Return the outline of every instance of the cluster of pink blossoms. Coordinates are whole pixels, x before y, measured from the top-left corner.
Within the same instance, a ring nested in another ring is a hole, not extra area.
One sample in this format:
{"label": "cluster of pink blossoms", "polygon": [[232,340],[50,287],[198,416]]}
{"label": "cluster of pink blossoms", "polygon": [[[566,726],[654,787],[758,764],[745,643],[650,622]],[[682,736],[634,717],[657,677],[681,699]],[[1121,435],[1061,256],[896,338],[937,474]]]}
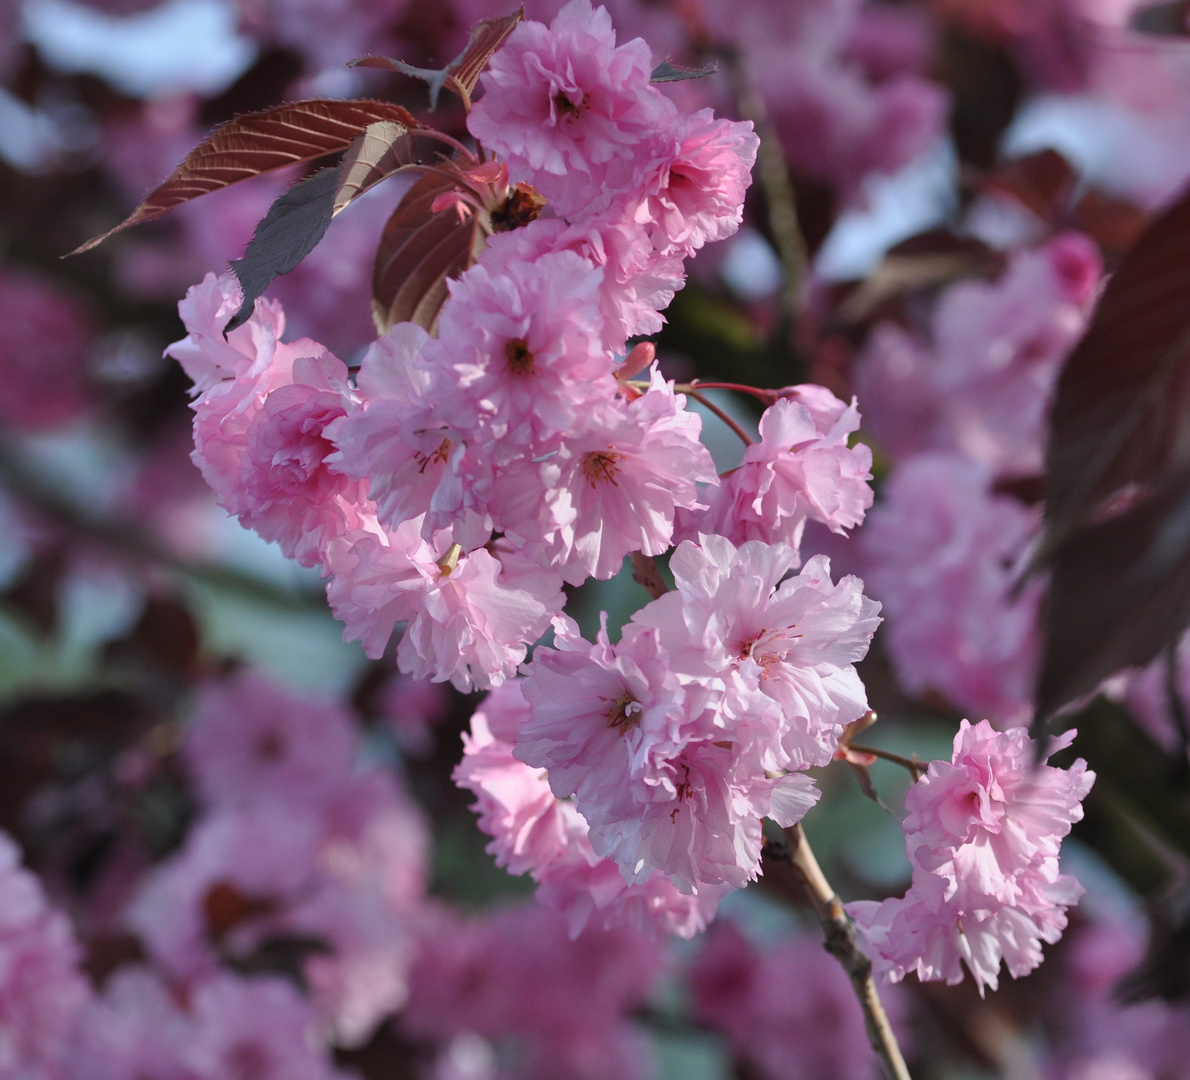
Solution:
{"label": "cluster of pink blossoms", "polygon": [[[722,895],[759,875],[763,817],[793,826],[819,797],[806,770],[831,762],[845,727],[869,708],[854,664],[866,654],[880,611],[854,576],[834,582],[824,556],[801,563],[799,544],[810,520],[841,534],[859,525],[872,501],[869,449],[849,446],[859,411],[819,386],[779,391],[738,467],[720,478],[700,440],[701,421],[655,366],[640,380],[648,348],[621,356],[631,338],[657,330],[690,254],[737,229],[758,143],[749,125],[684,113],[651,83],[652,54],[640,39],[618,46],[606,10],[573,0],[550,25],[522,21],[492,57],[468,125],[491,158],[471,173],[476,189],[526,183],[546,199],[541,217],[490,236],[477,264],[453,281],[432,333],[404,322],[370,346],[354,380],[343,363],[313,341],[284,342],[280,306],[259,300],[251,320],[224,339],[220,330],[239,303],[234,281],[210,276],[181,305],[189,336],[171,348],[195,382],[195,459],[229,511],[304,564],[322,568],[332,609],[372,658],[382,657],[400,627],[396,664],[407,675],[493,692],[475,715],[456,781],[474,792],[490,851],[513,873],[529,873],[573,934],[630,928],[692,936],[708,924]],[[263,808],[208,822],[146,889],[134,911],[156,956],[179,971],[201,970],[212,958],[197,929],[197,903],[219,882],[282,908],[273,925],[303,930],[307,900],[290,912],[279,899],[298,891],[320,897],[328,843],[350,868],[366,814],[331,810],[251,866],[234,856],[269,833]],[[995,985],[985,958],[1005,952],[1014,972],[1036,962],[1035,938],[1053,939],[1076,890],[1056,874],[1057,827],[1003,872],[994,913],[972,901],[971,887],[886,903],[865,926],[869,941],[884,942],[880,925],[927,910],[949,930],[981,917],[977,975]],[[636,612],[614,643],[606,625],[592,644],[564,612],[563,586],[616,575],[628,555],[663,556],[677,544],[668,564],[677,586]],[[930,778],[914,789],[916,831],[941,831],[923,890],[973,843],[926,817]],[[1020,735],[992,737],[983,768],[1012,773],[1014,806],[1027,802]],[[917,932],[912,952],[887,963],[953,979],[958,969]],[[486,215],[484,203],[463,192],[441,200],[438,212]],[[402,992],[399,988],[347,1027],[359,1034]],[[238,927],[223,945],[248,949],[256,932]],[[988,295],[991,309],[1019,290],[1012,280]],[[1037,334],[1047,350],[1060,348],[1044,319]],[[338,758],[329,750],[324,760],[293,759],[293,772]],[[1032,919],[1032,944],[1019,944],[1019,921]],[[335,969],[332,985],[347,992],[350,971]],[[1003,369],[1004,348],[988,357]]]}
{"label": "cluster of pink blossoms", "polygon": [[[908,813],[902,824],[913,872],[912,886],[904,897],[848,904],[875,969],[897,981],[913,970],[923,980],[962,981],[964,963],[980,987],[997,988],[1001,960],[1015,978],[1028,973],[1042,962],[1041,942],[1056,942],[1066,925],[1066,909],[1077,901],[1084,889],[1073,877],[1059,873],[1059,846],[1073,823],[1082,819],[1082,803],[1096,776],[1080,758],[1067,770],[1037,763],[1034,746],[1024,728],[997,733],[986,720],[973,726],[964,720],[955,738],[952,762],[935,761],[906,795]],[[1070,731],[1050,741],[1049,754],[1069,746],[1076,732]]]}
{"label": "cluster of pink blossoms", "polygon": [[[761,420],[761,439],[722,484],[700,439],[701,421],[656,370],[637,383],[638,363],[616,359],[629,337],[660,328],[660,311],[683,281],[682,259],[737,229],[758,141],[747,124],[715,120],[708,109],[688,116],[650,82],[653,60],[643,40],[616,46],[607,11],[573,0],[549,26],[523,21],[492,58],[469,128],[502,163],[480,172],[531,184],[547,199],[547,213],[526,226],[492,236],[477,265],[452,282],[433,335],[403,323],[371,346],[353,383],[344,364],[313,341],[284,342],[281,308],[261,301],[249,322],[223,339],[221,328],[238,302],[233,281],[208,277],[180,307],[190,335],[170,349],[195,381],[195,460],[229,511],[302,563],[324,569],[332,608],[371,657],[382,656],[399,624],[398,667],[412,677],[451,681],[461,690],[497,687],[517,673],[529,647],[554,624],[556,649],[538,651],[524,686],[530,716],[508,743],[531,768],[547,767],[554,795],[575,803],[551,814],[569,842],[566,865],[609,876],[614,863],[632,891],[613,905],[605,891],[594,905],[612,925],[625,905],[661,912],[663,924],[690,933],[704,924],[722,887],[740,887],[758,872],[761,817],[796,822],[817,796],[801,769],[829,762],[842,728],[868,707],[852,665],[865,651],[878,619],[855,578],[833,585],[821,559],[786,584],[808,519],[842,532],[859,523],[871,501],[869,451],[846,444],[860,422],[857,410],[819,387],[791,387]],[[616,575],[628,554],[663,555],[680,536],[688,537],[673,560],[679,591],[643,609],[620,645],[584,643],[562,614],[563,584]],[[539,851],[531,866],[546,891],[557,890],[560,861]],[[461,198],[441,212],[481,212]],[[671,893],[710,891],[693,905]],[[556,900],[581,925],[573,899]]]}

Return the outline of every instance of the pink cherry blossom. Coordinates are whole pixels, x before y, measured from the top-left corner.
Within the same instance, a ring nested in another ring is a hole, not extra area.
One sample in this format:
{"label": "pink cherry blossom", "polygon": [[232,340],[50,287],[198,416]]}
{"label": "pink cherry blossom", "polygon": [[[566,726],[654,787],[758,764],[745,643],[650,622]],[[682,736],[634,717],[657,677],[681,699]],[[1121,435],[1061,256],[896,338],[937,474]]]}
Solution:
{"label": "pink cherry blossom", "polygon": [[245,431],[245,457],[241,469],[244,511],[239,512],[242,522],[268,540],[276,540],[283,551],[305,566],[317,566],[328,539],[358,526],[366,499],[364,486],[335,471],[325,460],[336,450],[325,429],[354,407],[356,398],[347,385],[347,368],[336,358],[328,354],[315,358],[301,357],[294,362],[292,383],[274,388],[263,400]]}
{"label": "pink cherry blossom", "polygon": [[[671,544],[676,509],[700,506],[698,484],[716,481],[713,462],[698,438],[702,419],[685,409],[685,400],[654,370],[648,391],[629,403],[614,401],[592,411],[567,438],[557,454],[541,464],[540,473],[546,482],[547,506],[539,515],[539,528],[547,540],[550,559],[570,583],[579,583],[588,576],[608,579],[618,572],[625,555],[638,550],[651,556],[663,553]],[[548,536],[549,525],[567,519],[567,510],[573,510],[573,521]]]}
{"label": "pink cherry blossom", "polygon": [[[1058,873],[1059,843],[1082,816],[1082,804],[1095,778],[1081,758],[1066,770],[1038,763],[1027,731],[1021,727],[998,733],[985,719],[974,726],[964,720],[955,738],[952,762],[935,761],[906,795],[907,816],[902,824],[914,882],[905,897],[848,905],[876,969],[896,980],[915,970],[921,980],[961,981],[964,962],[980,987],[997,988],[1001,959],[1015,978],[1028,973],[1042,961],[1041,942],[1054,943],[1066,925],[1065,910],[1076,902],[1083,889],[1074,878]],[[1050,741],[1049,754],[1070,745],[1074,731]]]}
{"label": "pink cherry blossom", "polygon": [[839,535],[861,523],[873,497],[870,485],[871,450],[864,444],[849,448],[848,436],[859,428],[860,419],[854,399],[849,407],[823,387],[801,386],[768,408],[759,422],[761,440],[746,448],[743,464],[725,477],[719,490],[710,495],[711,507],[698,529],[726,536],[736,543],[748,541],[783,542],[797,550],[807,520],[822,522]]}
{"label": "pink cherry blossom", "polygon": [[532,261],[551,251],[571,250],[604,272],[598,294],[602,323],[603,346],[610,352],[622,353],[629,337],[658,333],[665,321],[660,313],[684,285],[685,273],[680,255],[659,255],[646,231],[626,217],[626,209],[617,206],[596,215],[586,214],[569,224],[558,218],[540,218],[524,228],[493,235],[482,257],[483,264],[494,270],[508,261]]}
{"label": "pink cherry blossom", "polygon": [[368,496],[380,521],[394,530],[404,521],[429,511],[455,446],[444,424],[434,419],[424,396],[430,382],[430,374],[414,363],[429,336],[414,323],[399,323],[370,347],[362,360],[356,383],[362,404],[326,426],[326,435],[338,449],[326,459],[328,465],[355,480],[368,480]]}
{"label": "pink cherry blossom", "polygon": [[572,803],[555,797],[542,770],[527,766],[512,755],[518,728],[529,720],[531,710],[521,691],[521,681],[509,682],[492,692],[472,718],[471,733],[464,735],[464,756],[454,774],[456,782],[476,794],[480,828],[493,838],[487,849],[510,874],[530,873],[538,885],[537,896],[540,902],[565,914],[571,937],[577,937],[589,925],[609,930],[625,925],[655,936],[670,934],[689,938],[703,929],[713,916],[724,888],[704,887],[697,896],[683,894],[658,870],[638,884],[628,884],[614,860],[596,855],[588,838],[589,826]]}
{"label": "pink cherry blossom", "polygon": [[830,761],[844,725],[867,712],[866,694],[853,665],[864,656],[877,625],[880,606],[863,594],[863,582],[851,576],[833,584],[826,557],[816,556],[796,576],[785,578],[798,559],[790,546],[751,541],[738,548],[721,536],[702,536],[698,544],[684,540],[669,562],[678,587],[634,614],[632,626],[655,628],[674,670],[685,679],[726,679],[725,712],[744,729],[757,725],[746,741],[757,748],[765,771],[797,770]]}
{"label": "pink cherry blossom", "polygon": [[418,363],[432,374],[433,415],[466,440],[476,442],[498,465],[522,457],[537,457],[553,448],[548,440],[571,428],[579,411],[614,396],[613,359],[601,346],[597,296],[603,272],[572,251],[558,251],[529,262],[503,260],[495,273],[482,262],[450,283],[450,295],[439,316],[438,335],[423,346]]}
{"label": "pink cherry blossom", "polygon": [[650,48],[639,38],[618,47],[610,16],[603,7],[592,9],[589,0],[571,0],[550,25],[524,20],[495,54],[480,79],[485,93],[468,116],[468,129],[477,140],[506,160],[514,174],[523,172],[562,217],[580,214],[605,193],[627,187],[636,171],[641,148],[651,145],[656,130],[673,119],[673,106],[650,82],[653,64]]}
{"label": "pink cherry blossom", "polygon": [[244,377],[254,379],[273,363],[275,351],[285,330],[285,316],[280,304],[258,298],[252,315],[247,322],[224,338],[222,330],[241,306],[242,290],[233,275],[208,273],[200,285],[191,287],[179,305],[179,314],[187,330],[187,336],[167,347],[166,353],[178,361],[194,384],[193,394],[204,394],[222,381]]}
{"label": "pink cherry blossom", "polygon": [[[380,531],[356,532],[333,542],[326,558],[333,577],[327,594],[336,616],[345,622],[345,640],[361,640],[370,657],[381,657],[398,622],[409,623],[397,649],[398,667],[414,677],[452,682],[459,690],[487,689],[511,676],[533,642],[548,628],[550,618],[562,607],[561,581],[554,575],[504,577],[501,560],[482,547],[466,553],[450,542],[450,533],[436,535],[433,546],[421,537],[422,520],[416,517],[388,535]],[[521,583],[537,589],[530,593]]]}
{"label": "pink cherry blossom", "polygon": [[759,139],[753,132],[751,122],[735,122],[714,118],[710,108],[682,117],[681,126],[673,136],[673,152],[653,166],[631,216],[635,223],[650,230],[655,248],[662,254],[692,255],[705,244],[735,234],[742,219],[745,193],[751,181],[750,171],[755,162]]}

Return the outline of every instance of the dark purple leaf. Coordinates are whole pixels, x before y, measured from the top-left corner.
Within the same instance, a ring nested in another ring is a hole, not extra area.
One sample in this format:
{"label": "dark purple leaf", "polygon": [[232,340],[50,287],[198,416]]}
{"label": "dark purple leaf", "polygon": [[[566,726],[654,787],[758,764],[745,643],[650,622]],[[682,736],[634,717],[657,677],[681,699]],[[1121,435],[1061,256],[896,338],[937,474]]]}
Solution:
{"label": "dark purple leaf", "polygon": [[1054,398],[1047,461],[1046,552],[1051,550],[1075,529],[1100,517],[1107,502],[1123,488],[1155,489],[1190,461],[1190,197],[1184,196],[1151,225],[1108,282],[1089,329],[1065,363]]}
{"label": "dark purple leaf", "polygon": [[251,316],[255,302],[275,277],[291,272],[322,238],[333,216],[334,200],[340,186],[341,172],[340,166],[321,170],[295,184],[274,202],[265,217],[258,225],[242,259],[234,260],[231,265],[243,289],[243,303],[225,329],[225,334],[243,324]]}
{"label": "dark purple leaf", "polygon": [[1137,505],[1105,521],[1082,528],[1062,542],[1052,554],[1052,573],[1044,621],[1044,651],[1037,695],[1037,718],[1042,721],[1066,703],[1095,690],[1104,679],[1125,667],[1148,664],[1190,624],[1190,469],[1186,469]]}

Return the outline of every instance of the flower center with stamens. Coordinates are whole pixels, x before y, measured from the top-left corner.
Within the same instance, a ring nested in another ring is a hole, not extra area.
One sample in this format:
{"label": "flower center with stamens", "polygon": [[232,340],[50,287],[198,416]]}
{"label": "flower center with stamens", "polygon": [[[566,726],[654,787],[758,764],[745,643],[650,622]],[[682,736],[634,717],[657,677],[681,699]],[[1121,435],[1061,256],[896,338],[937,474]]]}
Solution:
{"label": "flower center with stamens", "polygon": [[511,371],[516,375],[527,375],[533,373],[534,365],[534,357],[523,338],[518,338],[507,341],[505,347],[505,355]]}
{"label": "flower center with stamens", "polygon": [[626,692],[615,701],[607,713],[608,727],[617,729],[620,734],[639,724],[643,710],[640,704]]}
{"label": "flower center with stamens", "polygon": [[624,455],[611,450],[590,452],[583,456],[582,469],[587,480],[592,487],[596,487],[600,483],[606,483],[616,485],[617,464]]}
{"label": "flower center with stamens", "polygon": [[581,107],[572,102],[563,92],[560,91],[554,95],[553,103],[558,113],[574,117],[579,115]]}
{"label": "flower center with stamens", "polygon": [[738,650],[738,661],[750,659],[764,670],[762,677],[767,678],[773,667],[786,661],[789,653],[802,635],[794,632],[795,626],[773,629],[763,629],[740,643]]}
{"label": "flower center with stamens", "polygon": [[453,444],[450,439],[444,438],[438,447],[428,455],[420,452],[415,453],[414,458],[419,464],[419,473],[423,473],[430,464],[436,465],[443,464],[448,461]]}

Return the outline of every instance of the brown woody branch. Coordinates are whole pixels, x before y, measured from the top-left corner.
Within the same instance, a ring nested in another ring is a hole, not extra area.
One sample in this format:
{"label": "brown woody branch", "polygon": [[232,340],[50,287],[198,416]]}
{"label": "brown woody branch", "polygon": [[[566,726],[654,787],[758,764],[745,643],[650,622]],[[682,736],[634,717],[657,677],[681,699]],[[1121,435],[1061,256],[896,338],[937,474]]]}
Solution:
{"label": "brown woody branch", "polygon": [[791,869],[803,888],[817,914],[824,933],[826,950],[838,959],[850,978],[860,1003],[870,1044],[880,1060],[885,1076],[890,1080],[912,1080],[873,981],[871,963],[857,947],[854,926],[841,901],[826,879],[800,826],[796,825],[784,831],[789,848],[782,850],[769,848],[767,854],[771,860]]}

